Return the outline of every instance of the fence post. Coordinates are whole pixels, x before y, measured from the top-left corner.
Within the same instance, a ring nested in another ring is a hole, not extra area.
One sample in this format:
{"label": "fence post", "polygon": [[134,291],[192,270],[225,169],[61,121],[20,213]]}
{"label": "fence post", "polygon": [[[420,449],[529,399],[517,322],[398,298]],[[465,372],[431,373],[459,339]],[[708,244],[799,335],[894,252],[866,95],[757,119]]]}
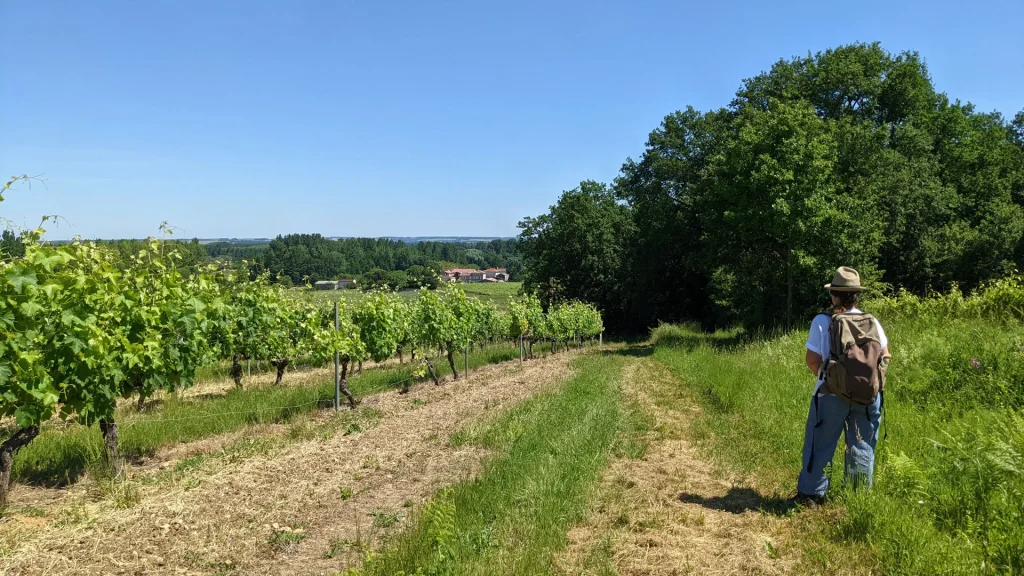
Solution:
{"label": "fence post", "polygon": [[602,331],[599,336],[599,346],[603,346],[603,331]]}
{"label": "fence post", "polygon": [[469,345],[467,342],[465,349],[465,367],[464,371],[467,377],[468,377],[469,373]]}
{"label": "fence post", "polygon": [[[334,410],[337,412],[340,408],[340,354],[337,349],[334,356],[335,376],[335,389]],[[339,329],[339,309],[338,302],[335,300],[334,307],[334,326],[336,333]]]}
{"label": "fence post", "polygon": [[519,339],[520,362],[523,362],[524,358],[523,357],[523,339],[522,334]]}

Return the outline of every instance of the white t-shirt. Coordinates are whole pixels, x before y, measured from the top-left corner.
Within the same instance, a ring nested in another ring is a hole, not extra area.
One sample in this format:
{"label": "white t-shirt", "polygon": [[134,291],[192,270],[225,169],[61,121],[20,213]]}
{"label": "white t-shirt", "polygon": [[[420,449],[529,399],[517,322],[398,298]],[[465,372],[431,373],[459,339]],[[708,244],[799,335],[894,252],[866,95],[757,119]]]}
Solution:
{"label": "white t-shirt", "polygon": [[[829,316],[822,314],[815,317],[812,323],[808,339],[805,345],[806,349],[812,352],[819,354],[823,360],[827,360],[830,355],[830,345],[829,330],[831,319]],[[881,347],[884,349],[888,347],[888,342],[887,337],[880,323],[875,318],[875,322],[879,333]],[[862,312],[855,308],[848,311],[851,313],[860,313]],[[819,384],[821,380],[819,377]]]}

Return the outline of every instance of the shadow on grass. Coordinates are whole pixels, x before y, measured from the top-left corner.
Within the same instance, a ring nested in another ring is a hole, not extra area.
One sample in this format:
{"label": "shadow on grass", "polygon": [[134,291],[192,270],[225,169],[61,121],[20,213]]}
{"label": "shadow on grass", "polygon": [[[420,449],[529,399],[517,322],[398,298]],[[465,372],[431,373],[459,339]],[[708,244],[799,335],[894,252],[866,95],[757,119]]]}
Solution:
{"label": "shadow on grass", "polygon": [[679,496],[679,501],[686,503],[696,504],[709,509],[728,512],[734,514],[740,514],[750,511],[758,511],[781,517],[794,507],[793,503],[789,500],[773,496],[767,497],[750,488],[742,488],[732,487],[726,495],[708,498],[695,494],[683,492]]}
{"label": "shadow on grass", "polygon": [[658,335],[653,344],[654,346],[682,348],[690,352],[702,346],[709,346],[717,350],[732,350],[759,339],[759,335],[754,333],[742,331],[706,333],[700,332],[681,332]]}

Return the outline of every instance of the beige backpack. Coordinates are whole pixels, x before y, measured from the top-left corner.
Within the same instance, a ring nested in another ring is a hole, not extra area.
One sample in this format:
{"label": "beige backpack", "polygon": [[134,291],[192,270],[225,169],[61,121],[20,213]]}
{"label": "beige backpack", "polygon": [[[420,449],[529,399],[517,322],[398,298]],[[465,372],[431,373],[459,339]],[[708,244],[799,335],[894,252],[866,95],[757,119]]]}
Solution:
{"label": "beige backpack", "polygon": [[864,405],[871,404],[884,389],[888,358],[883,358],[881,341],[877,322],[872,315],[865,313],[850,313],[831,314],[829,334],[830,342],[830,357],[826,360],[823,368],[827,387],[829,392],[850,402]]}

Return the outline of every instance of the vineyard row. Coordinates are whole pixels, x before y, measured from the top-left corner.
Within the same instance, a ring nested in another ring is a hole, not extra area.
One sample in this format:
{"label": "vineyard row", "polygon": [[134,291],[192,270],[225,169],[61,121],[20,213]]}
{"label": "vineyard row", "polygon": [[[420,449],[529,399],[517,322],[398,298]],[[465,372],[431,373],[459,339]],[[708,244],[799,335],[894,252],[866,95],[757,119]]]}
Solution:
{"label": "vineyard row", "polygon": [[350,365],[371,359],[380,363],[394,356],[418,362],[416,376],[439,382],[433,363],[444,356],[457,380],[455,355],[473,344],[517,339],[529,355],[538,341],[566,348],[603,332],[602,316],[592,305],[571,301],[543,310],[538,298],[527,295],[512,299],[506,311],[466,297],[459,284],[446,284],[437,290],[422,289],[411,302],[386,291],[374,292],[351,308],[343,300],[337,311],[292,295],[263,276],[254,280],[211,267],[187,275],[178,270],[178,254],[156,239],[125,262],[108,249],[85,241],[56,246],[41,242],[41,230],[24,234],[25,255],[5,258],[0,269],[0,418],[13,418],[16,428],[0,446],[0,506],[5,505],[15,453],[39,435],[41,423],[54,419],[101,427],[106,457],[116,478],[124,474],[114,413],[118,400],[137,398],[140,406],[158,390],[170,393],[193,385],[197,368],[227,359],[232,365],[231,374],[237,386],[242,387],[242,360],[267,362],[277,369],[278,384],[294,358],[323,363],[336,358],[341,368],[337,383],[353,408],[357,402],[345,385]]}

